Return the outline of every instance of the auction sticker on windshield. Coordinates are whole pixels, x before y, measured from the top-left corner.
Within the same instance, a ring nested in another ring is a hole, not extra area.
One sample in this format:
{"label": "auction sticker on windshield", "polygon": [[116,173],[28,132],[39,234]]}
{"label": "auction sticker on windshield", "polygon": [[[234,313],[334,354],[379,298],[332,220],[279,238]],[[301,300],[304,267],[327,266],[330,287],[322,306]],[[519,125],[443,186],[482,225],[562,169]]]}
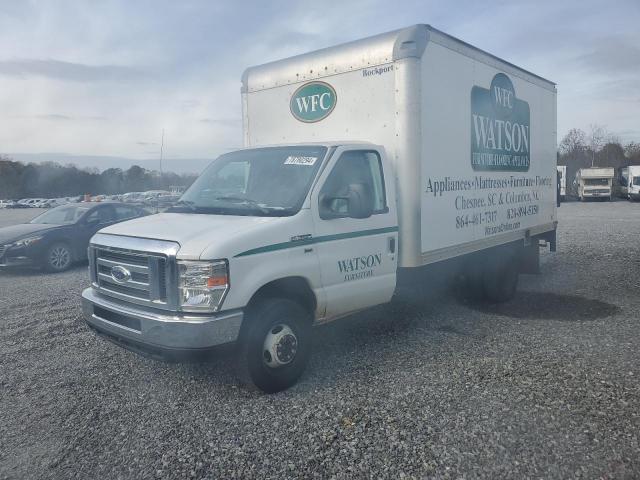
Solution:
{"label": "auction sticker on windshield", "polygon": [[314,165],[318,158],[319,157],[305,156],[288,156],[284,163],[286,165],[293,165],[312,166]]}

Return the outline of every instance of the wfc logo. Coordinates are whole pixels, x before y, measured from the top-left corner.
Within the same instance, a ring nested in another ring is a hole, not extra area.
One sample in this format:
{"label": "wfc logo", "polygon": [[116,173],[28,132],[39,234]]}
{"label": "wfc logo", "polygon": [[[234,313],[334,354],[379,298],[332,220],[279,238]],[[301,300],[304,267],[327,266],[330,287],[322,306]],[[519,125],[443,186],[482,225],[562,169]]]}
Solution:
{"label": "wfc logo", "polygon": [[493,78],[489,90],[475,85],[471,91],[471,164],[473,169],[477,171],[528,171],[530,164],[530,111],[529,104],[525,101],[516,97],[514,86],[508,76],[502,73],[498,73]]}
{"label": "wfc logo", "polygon": [[324,119],[332,112],[335,107],[337,99],[335,90],[328,83],[316,81],[308,83],[302,86],[295,91],[290,101],[290,110],[294,117],[300,121],[307,123],[317,122]]}

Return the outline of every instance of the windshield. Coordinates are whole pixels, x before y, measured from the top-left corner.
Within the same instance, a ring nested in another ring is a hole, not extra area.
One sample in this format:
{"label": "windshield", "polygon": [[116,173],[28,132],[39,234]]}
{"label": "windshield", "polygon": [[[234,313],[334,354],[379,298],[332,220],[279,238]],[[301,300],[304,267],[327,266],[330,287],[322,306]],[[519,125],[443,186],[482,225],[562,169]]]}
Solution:
{"label": "windshield", "polygon": [[33,224],[71,224],[76,222],[89,208],[89,207],[77,205],[66,205],[64,206],[58,207],[48,211],[36,217],[29,222]]}
{"label": "windshield", "polygon": [[609,179],[605,178],[595,178],[593,179],[586,179],[584,180],[584,184],[590,186],[608,186],[609,184]]}
{"label": "windshield", "polygon": [[299,211],[315,176],[326,153],[327,147],[311,146],[301,147],[275,147],[245,150],[222,155],[209,166],[183,195],[177,205],[167,211],[174,212],[210,213],[232,215],[271,216],[290,216]]}

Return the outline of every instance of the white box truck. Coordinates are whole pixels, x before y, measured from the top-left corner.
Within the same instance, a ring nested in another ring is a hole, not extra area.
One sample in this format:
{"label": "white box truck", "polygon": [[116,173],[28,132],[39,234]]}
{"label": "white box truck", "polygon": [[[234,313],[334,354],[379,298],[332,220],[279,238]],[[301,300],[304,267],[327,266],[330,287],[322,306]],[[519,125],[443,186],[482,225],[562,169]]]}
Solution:
{"label": "white box truck", "polygon": [[623,198],[627,198],[631,201],[640,199],[640,165],[639,165],[625,167],[620,169],[619,179],[620,193]]}
{"label": "white box truck", "polygon": [[566,196],[566,184],[567,166],[563,166],[557,165],[558,184],[560,201],[564,201]]}
{"label": "white box truck", "polygon": [[492,301],[507,301],[515,292],[519,272],[536,270],[540,246],[556,246],[556,89],[553,83],[426,25],[419,25],[248,69],[242,78],[244,149],[222,155],[212,163],[183,195],[179,205],[164,213],[107,227],[93,237],[89,250],[91,286],[83,292],[83,309],[89,326],[126,348],[163,355],[175,351],[199,351],[235,341],[239,346],[239,364],[257,386],[270,393],[292,385],[303,371],[310,352],[311,327],[390,300],[402,280],[446,262],[469,292]]}
{"label": "white box truck", "polygon": [[601,168],[597,167],[579,169],[576,173],[576,188],[578,197],[580,201],[584,201],[588,199],[600,199],[611,200],[612,194],[614,172],[614,168],[605,167]]}

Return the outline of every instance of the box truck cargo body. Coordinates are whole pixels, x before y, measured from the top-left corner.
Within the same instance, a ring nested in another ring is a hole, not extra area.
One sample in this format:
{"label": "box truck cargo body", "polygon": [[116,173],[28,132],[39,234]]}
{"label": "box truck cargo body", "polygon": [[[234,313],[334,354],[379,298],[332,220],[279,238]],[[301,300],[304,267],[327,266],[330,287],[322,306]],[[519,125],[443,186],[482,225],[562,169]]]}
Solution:
{"label": "box truck cargo body", "polygon": [[[333,139],[345,141],[368,141],[384,147],[395,171],[397,182],[400,236],[400,266],[417,266],[522,237],[527,230],[532,234],[553,230],[555,220],[556,90],[553,84],[429,27],[419,26],[247,70],[243,79],[244,133],[246,146],[280,143],[312,142]],[[301,121],[291,113],[303,108],[314,109],[298,89],[302,83],[308,90],[325,86],[336,102],[331,112],[320,121]]]}
{"label": "box truck cargo body", "polygon": [[[235,341],[242,347],[240,359],[254,383],[268,392],[285,388],[297,380],[309,355],[310,327],[390,300],[405,272],[428,272],[433,265],[450,265],[465,289],[491,301],[505,301],[514,294],[519,273],[536,271],[540,244],[555,247],[557,178],[556,169],[556,91],[553,83],[423,24],[247,69],[242,77],[243,130],[245,149],[225,154],[211,164],[182,197],[182,204],[167,213],[107,228],[93,238],[90,250],[92,287],[83,293],[85,316],[91,327],[124,346],[140,350],[197,350]],[[144,276],[126,275],[129,267]]]}
{"label": "box truck cargo body", "polygon": [[620,169],[619,178],[618,177],[621,197],[631,200],[636,200],[640,199],[640,165],[639,165],[625,167]]}
{"label": "box truck cargo body", "polygon": [[566,184],[567,166],[557,166],[560,200],[564,201],[566,194]]}

